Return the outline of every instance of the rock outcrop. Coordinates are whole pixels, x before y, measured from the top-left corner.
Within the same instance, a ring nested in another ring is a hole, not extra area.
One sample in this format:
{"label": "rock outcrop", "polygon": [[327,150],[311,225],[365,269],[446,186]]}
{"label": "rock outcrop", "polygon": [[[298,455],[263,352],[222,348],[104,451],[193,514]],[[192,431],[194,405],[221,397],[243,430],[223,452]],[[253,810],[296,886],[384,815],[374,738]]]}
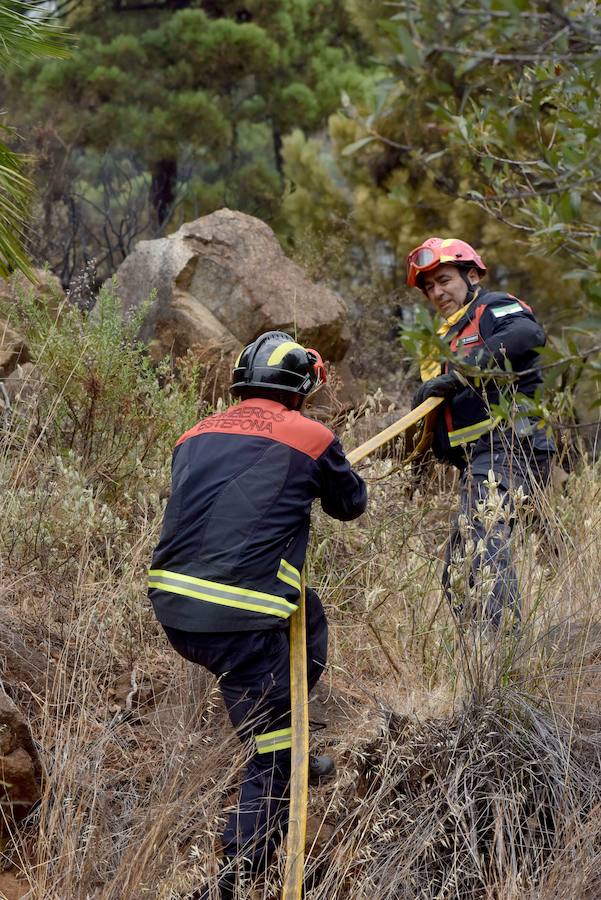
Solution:
{"label": "rock outcrop", "polygon": [[41,769],[39,759],[27,723],[15,704],[4,691],[0,684],[0,806],[2,810],[2,821],[16,822],[25,816],[40,796]]}
{"label": "rock outcrop", "polygon": [[33,293],[39,300],[52,309],[57,310],[64,299],[64,294],[59,279],[50,272],[44,269],[35,269],[34,272],[37,282],[34,286],[21,272],[14,273],[9,279],[0,279],[0,299],[4,310],[9,310],[8,319],[0,315],[0,379],[4,379],[19,365],[27,364],[30,360],[30,353],[25,337],[21,335],[10,314],[10,305],[22,294]]}
{"label": "rock outcrop", "polygon": [[155,358],[170,353],[182,357],[190,347],[201,346],[237,349],[268,329],[281,329],[294,333],[307,346],[317,346],[324,357],[332,362],[342,359],[350,343],[347,308],[343,300],[325,286],[312,282],[302,268],[286,257],[271,229],[264,222],[243,213],[223,209],[183,226],[167,238],[139,242],[134,252],[128,256],[117,271],[118,293],[124,309],[137,308],[152,295],[153,299],[140,337],[151,345]]}
{"label": "rock outcrop", "polygon": [[0,379],[5,377],[14,370],[19,363],[26,363],[29,359],[29,351],[24,337],[20,334],[5,320],[0,317]]}
{"label": "rock outcrop", "polygon": [[5,379],[3,383],[11,405],[15,404],[16,402],[33,404],[37,393],[42,382],[42,378],[39,370],[31,361],[26,363],[17,365]]}

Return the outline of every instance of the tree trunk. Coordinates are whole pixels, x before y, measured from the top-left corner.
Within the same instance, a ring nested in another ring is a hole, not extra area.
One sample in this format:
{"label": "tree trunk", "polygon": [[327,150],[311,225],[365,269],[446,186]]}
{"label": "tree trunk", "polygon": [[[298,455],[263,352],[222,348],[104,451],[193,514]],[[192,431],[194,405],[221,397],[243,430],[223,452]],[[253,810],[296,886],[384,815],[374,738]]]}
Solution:
{"label": "tree trunk", "polygon": [[169,217],[174,203],[177,183],[177,161],[172,159],[165,159],[157,162],[152,168],[152,177],[150,189],[150,201],[154,212],[156,225],[161,229]]}
{"label": "tree trunk", "polygon": [[281,129],[277,126],[273,124],[272,129],[273,146],[276,166],[280,178],[283,178],[283,158],[282,149],[283,145]]}

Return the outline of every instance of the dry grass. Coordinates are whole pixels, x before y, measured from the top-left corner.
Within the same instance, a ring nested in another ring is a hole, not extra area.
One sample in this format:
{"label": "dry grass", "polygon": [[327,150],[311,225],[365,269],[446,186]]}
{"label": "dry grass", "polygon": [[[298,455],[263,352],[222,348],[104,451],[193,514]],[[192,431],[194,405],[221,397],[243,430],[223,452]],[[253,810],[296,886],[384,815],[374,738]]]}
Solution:
{"label": "dry grass", "polygon": [[[367,465],[372,506],[362,519],[344,526],[315,514],[309,572],[326,605],[331,623],[331,662],[320,692],[330,728],[317,734],[318,746],[331,749],[339,763],[339,779],[310,796],[311,846],[307,868],[307,898],[337,900],[412,898],[593,898],[599,896],[601,776],[601,649],[599,467],[583,460],[562,489],[543,494],[534,501],[542,519],[522,515],[514,533],[526,614],[521,634],[496,638],[478,623],[458,628],[440,594],[440,563],[455,487],[441,468],[425,483],[418,483],[391,458]],[[19,409],[0,452],[2,480],[0,555],[3,618],[46,668],[27,684],[27,651],[19,677],[7,672],[9,690],[28,714],[45,771],[42,802],[12,834],[2,850],[2,867],[18,872],[32,900],[128,900],[181,898],[216,868],[219,834],[244,761],[212,681],[177,657],[167,645],[145,599],[145,570],[158,534],[171,437],[166,431],[142,463],[136,447],[147,446],[151,423],[137,412],[145,397],[130,398],[126,428],[139,430],[140,444],[114,438],[114,456],[87,424],[85,455],[78,448],[78,429],[69,431],[65,403],[85,405],[86,394],[48,388],[43,367],[34,409]],[[267,883],[240,897],[276,897],[284,859],[281,853]],[[169,381],[168,396],[176,420],[190,415],[189,400]],[[94,462],[94,441],[103,447],[102,472]],[[71,451],[60,445],[60,435],[72,434]]]}

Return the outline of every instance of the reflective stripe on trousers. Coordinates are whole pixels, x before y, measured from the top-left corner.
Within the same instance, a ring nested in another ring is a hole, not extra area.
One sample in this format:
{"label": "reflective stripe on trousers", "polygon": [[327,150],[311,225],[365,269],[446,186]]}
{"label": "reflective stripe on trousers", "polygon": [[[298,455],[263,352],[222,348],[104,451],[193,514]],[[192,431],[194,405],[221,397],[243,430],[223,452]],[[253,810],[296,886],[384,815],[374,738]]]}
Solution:
{"label": "reflective stripe on trousers", "polygon": [[262,734],[255,734],[255,740],[257,753],[262,754],[270,753],[291,748],[292,729],[289,727]]}
{"label": "reflective stripe on trousers", "polygon": [[[238,807],[230,812],[222,840],[225,859],[245,856],[250,860],[254,871],[259,871],[271,857],[286,830],[288,811],[287,793],[290,777],[290,708],[290,667],[287,628],[235,633],[194,633],[165,627],[165,631],[175,649],[185,658],[206,668],[219,678],[219,686],[232,723],[242,741],[251,741],[256,752],[248,762],[242,777]],[[325,666],[327,654],[327,624],[323,608],[316,593],[308,587],[306,594],[308,687],[311,692]]]}

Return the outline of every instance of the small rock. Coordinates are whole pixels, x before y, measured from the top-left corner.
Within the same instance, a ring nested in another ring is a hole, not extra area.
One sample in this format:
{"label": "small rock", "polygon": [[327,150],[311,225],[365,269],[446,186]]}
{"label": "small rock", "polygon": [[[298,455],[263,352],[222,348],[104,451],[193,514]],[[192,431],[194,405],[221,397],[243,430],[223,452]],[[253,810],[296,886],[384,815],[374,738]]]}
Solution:
{"label": "small rock", "polygon": [[49,308],[57,310],[64,299],[65,295],[59,278],[47,269],[36,268],[34,271],[35,283],[30,282],[22,272],[16,272],[7,279],[0,278],[0,300],[15,301],[21,295],[27,295],[31,294],[46,304]]}
{"label": "small rock", "polygon": [[0,872],[0,900],[20,900],[26,896],[29,892],[29,887],[27,883],[18,879],[12,871]]}
{"label": "small rock", "polygon": [[21,295],[31,295],[50,309],[57,311],[64,300],[64,292],[57,276],[44,269],[34,269],[36,281],[34,285],[21,272],[16,272],[7,279],[0,278],[0,299],[4,316],[0,318],[0,379],[6,378],[17,366],[30,361],[30,352],[26,340],[20,333],[11,311],[11,306],[16,305]]}
{"label": "small rock", "polygon": [[[13,688],[18,688],[21,683],[26,684],[29,690],[42,695],[47,690],[48,671],[48,660],[46,654],[36,649],[34,635],[29,635],[23,624],[12,620],[4,610],[0,607],[0,665],[5,683],[11,686],[10,693],[14,697]],[[0,684],[0,715],[2,710],[1,699],[4,694]]]}

